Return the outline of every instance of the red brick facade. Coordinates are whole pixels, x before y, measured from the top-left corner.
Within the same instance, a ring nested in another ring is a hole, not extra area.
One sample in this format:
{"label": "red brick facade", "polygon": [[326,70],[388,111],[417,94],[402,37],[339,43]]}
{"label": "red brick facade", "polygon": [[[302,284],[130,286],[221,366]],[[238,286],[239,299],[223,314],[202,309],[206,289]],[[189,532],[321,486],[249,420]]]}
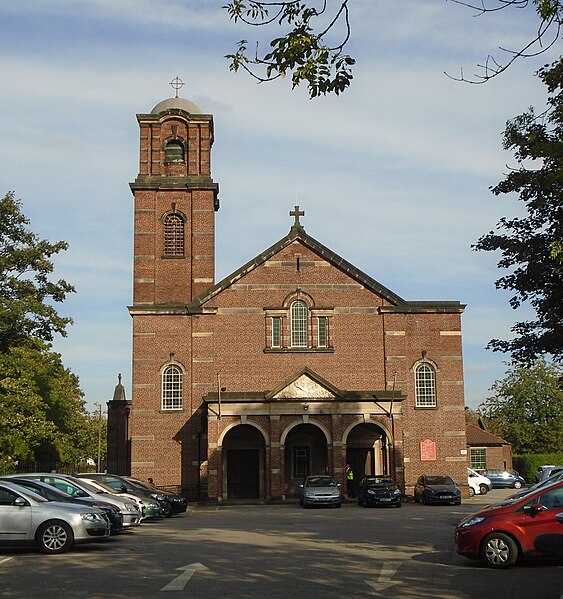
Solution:
{"label": "red brick facade", "polygon": [[[346,463],[352,464],[357,479],[364,473],[390,473],[409,491],[421,473],[448,473],[460,484],[466,484],[467,451],[464,412],[461,318],[464,306],[457,302],[407,302],[306,234],[297,207],[289,234],[218,284],[214,280],[214,226],[218,189],[210,175],[210,156],[213,139],[213,119],[187,100],[173,99],[161,103],[149,114],[138,115],[141,136],[139,177],[131,185],[135,200],[134,297],[130,310],[133,320],[133,381],[130,420],[132,474],[145,479],[152,476],[159,485],[181,486],[191,494],[207,495],[220,500],[250,498],[280,501],[295,495],[304,472],[331,472],[344,486]],[[419,380],[417,401],[417,370],[427,374]]]}

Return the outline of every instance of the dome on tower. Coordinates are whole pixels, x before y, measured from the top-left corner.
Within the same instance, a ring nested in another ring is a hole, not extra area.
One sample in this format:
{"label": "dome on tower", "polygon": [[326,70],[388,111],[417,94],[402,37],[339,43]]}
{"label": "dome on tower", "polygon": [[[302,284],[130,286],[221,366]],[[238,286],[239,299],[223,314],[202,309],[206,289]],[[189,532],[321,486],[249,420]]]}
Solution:
{"label": "dome on tower", "polygon": [[178,97],[171,97],[160,102],[152,109],[151,114],[157,114],[172,109],[180,109],[192,114],[202,114],[202,110],[193,102],[187,99]]}

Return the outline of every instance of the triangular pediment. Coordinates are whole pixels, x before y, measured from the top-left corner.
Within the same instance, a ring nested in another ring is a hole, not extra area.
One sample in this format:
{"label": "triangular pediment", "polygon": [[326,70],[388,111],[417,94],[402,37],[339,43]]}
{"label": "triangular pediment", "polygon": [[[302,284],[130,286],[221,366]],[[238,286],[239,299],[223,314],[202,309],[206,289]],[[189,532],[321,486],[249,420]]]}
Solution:
{"label": "triangular pediment", "polygon": [[292,376],[267,395],[267,399],[275,400],[288,399],[322,399],[333,400],[341,396],[341,392],[335,387],[310,370],[305,368]]}

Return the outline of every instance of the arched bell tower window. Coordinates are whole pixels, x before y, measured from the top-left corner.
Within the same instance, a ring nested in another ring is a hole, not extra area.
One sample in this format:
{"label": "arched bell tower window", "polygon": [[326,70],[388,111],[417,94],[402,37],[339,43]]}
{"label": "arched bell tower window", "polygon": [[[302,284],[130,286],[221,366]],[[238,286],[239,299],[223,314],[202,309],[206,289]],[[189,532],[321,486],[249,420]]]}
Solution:
{"label": "arched bell tower window", "polygon": [[308,309],[305,303],[299,300],[291,304],[291,347],[308,347]]}
{"label": "arched bell tower window", "polygon": [[176,213],[169,213],[164,218],[164,246],[163,250],[165,256],[184,256],[184,218],[180,215]]}
{"label": "arched bell tower window", "polygon": [[185,151],[184,146],[182,142],[178,140],[171,140],[166,144],[165,151],[165,163],[181,163],[185,161]]}

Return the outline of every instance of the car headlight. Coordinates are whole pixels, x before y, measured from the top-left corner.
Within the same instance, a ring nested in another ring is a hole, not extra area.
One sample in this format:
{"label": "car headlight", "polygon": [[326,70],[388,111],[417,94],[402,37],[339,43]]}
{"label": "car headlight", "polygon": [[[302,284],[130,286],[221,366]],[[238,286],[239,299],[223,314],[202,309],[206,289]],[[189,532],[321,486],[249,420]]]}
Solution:
{"label": "car headlight", "polygon": [[103,517],[101,515],[94,513],[81,513],[80,515],[82,520],[96,522],[100,521],[104,521]]}
{"label": "car headlight", "polygon": [[125,505],[125,509],[130,512],[137,512],[138,510],[137,506],[135,504],[131,503],[126,503]]}
{"label": "car headlight", "polygon": [[151,496],[152,498],[157,500],[157,501],[161,502],[166,500],[165,496],[160,494],[154,493],[155,494],[151,494]]}
{"label": "car headlight", "polygon": [[393,492],[394,495],[399,495],[401,494],[399,489],[395,489]]}
{"label": "car headlight", "polygon": [[340,495],[340,491],[337,489],[335,489],[332,491],[332,495],[333,497],[338,496]]}
{"label": "car headlight", "polygon": [[461,528],[470,527],[483,521],[485,518],[481,516],[472,516],[457,527]]}
{"label": "car headlight", "polygon": [[369,494],[374,495],[377,493],[372,489],[368,489],[367,492]]}

